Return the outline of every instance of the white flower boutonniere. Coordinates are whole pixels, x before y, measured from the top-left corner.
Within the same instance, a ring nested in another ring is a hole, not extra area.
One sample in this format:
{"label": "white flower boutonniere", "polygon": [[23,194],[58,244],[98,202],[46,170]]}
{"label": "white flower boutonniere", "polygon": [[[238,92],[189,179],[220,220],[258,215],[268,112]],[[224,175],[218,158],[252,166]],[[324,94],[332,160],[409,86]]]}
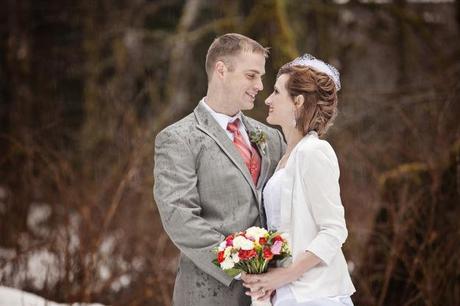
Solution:
{"label": "white flower boutonniere", "polygon": [[250,139],[251,143],[255,143],[261,149],[263,154],[266,154],[267,138],[267,137],[266,133],[262,131],[258,126],[256,129],[256,131],[251,131],[250,134]]}

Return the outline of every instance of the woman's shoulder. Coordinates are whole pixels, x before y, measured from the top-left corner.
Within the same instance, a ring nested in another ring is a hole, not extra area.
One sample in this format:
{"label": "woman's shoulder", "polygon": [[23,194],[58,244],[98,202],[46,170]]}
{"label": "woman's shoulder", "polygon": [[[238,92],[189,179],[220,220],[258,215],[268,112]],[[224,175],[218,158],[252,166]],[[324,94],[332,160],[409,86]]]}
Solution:
{"label": "woman's shoulder", "polygon": [[299,146],[297,153],[297,158],[298,162],[297,166],[301,167],[305,167],[305,165],[317,164],[318,165],[329,165],[334,167],[338,167],[338,160],[334,150],[328,141],[319,138],[317,137],[311,136],[303,139]]}
{"label": "woman's shoulder", "polygon": [[330,144],[327,140],[320,139],[316,134],[311,134],[304,137],[299,144],[299,146],[298,153],[303,154],[307,154],[326,153],[331,154],[329,153],[334,153],[334,150]]}

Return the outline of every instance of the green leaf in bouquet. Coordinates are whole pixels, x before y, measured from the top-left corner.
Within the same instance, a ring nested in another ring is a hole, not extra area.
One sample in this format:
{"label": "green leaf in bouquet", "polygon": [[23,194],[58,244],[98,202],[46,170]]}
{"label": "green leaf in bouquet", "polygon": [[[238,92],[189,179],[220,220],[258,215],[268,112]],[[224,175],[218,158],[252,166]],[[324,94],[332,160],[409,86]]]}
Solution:
{"label": "green leaf in bouquet", "polygon": [[234,277],[241,273],[242,271],[241,269],[235,268],[231,268],[233,269],[229,269],[223,270],[226,274],[233,278]]}

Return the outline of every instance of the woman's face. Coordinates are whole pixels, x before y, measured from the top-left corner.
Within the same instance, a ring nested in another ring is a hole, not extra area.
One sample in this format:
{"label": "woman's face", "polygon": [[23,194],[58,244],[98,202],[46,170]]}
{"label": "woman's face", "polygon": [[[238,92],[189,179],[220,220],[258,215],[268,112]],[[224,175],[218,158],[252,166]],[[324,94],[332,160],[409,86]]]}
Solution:
{"label": "woman's face", "polygon": [[265,104],[269,107],[268,116],[266,120],[269,124],[273,125],[288,126],[295,126],[295,107],[294,102],[292,98],[289,94],[286,88],[286,84],[289,79],[289,74],[283,74],[279,76],[274,86],[274,90],[272,94],[265,100]]}

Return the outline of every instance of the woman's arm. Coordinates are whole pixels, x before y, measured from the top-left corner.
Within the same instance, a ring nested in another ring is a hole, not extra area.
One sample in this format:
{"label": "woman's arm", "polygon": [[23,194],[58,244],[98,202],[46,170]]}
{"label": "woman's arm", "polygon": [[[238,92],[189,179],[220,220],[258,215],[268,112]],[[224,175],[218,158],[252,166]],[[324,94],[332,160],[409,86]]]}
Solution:
{"label": "woman's arm", "polygon": [[316,225],[318,229],[318,233],[305,250],[309,251],[319,257],[324,264],[329,265],[339,251],[346,239],[348,234],[345,221],[344,210],[340,197],[339,174],[339,167],[335,153],[327,142],[322,142],[321,145],[303,152],[302,156],[301,175],[302,183],[308,206]]}
{"label": "woman's arm", "polygon": [[[264,292],[269,292],[277,289],[300,278],[303,274],[321,262],[321,259],[314,254],[308,251],[299,254],[295,261],[289,267],[283,268],[278,268],[270,269],[269,272],[262,274],[242,274],[243,285],[251,290],[253,292],[247,292],[248,295],[259,296]],[[260,298],[262,299],[266,296],[262,296]]]}

